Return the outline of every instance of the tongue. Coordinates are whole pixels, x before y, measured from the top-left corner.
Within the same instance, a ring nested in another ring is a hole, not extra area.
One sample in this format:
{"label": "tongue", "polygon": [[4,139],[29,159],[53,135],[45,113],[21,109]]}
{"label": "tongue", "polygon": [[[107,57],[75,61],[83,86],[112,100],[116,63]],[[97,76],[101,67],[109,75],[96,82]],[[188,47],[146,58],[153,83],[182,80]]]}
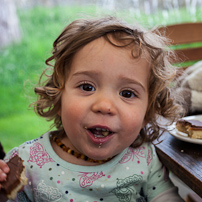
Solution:
{"label": "tongue", "polygon": [[109,133],[109,131],[103,131],[102,134],[103,136],[107,136]]}

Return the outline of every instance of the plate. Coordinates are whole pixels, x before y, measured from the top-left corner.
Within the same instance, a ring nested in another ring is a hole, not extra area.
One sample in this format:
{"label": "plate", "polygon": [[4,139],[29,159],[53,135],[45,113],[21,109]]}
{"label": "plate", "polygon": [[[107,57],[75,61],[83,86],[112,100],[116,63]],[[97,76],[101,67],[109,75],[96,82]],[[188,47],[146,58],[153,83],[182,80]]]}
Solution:
{"label": "plate", "polygon": [[[198,144],[202,144],[202,139],[195,139],[188,137],[189,136],[185,133],[178,131],[175,126],[176,124],[177,123],[173,123],[169,128],[168,126],[168,129],[171,135],[177,138],[178,139],[179,139],[186,142]],[[188,116],[181,119],[188,120],[197,120],[202,121],[202,115],[196,115],[192,116]]]}

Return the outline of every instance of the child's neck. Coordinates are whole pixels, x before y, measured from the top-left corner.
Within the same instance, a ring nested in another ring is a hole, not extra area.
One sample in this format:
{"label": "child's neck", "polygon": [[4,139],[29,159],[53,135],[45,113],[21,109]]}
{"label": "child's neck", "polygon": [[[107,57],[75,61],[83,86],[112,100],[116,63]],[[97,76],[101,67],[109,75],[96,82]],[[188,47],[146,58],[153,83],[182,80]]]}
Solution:
{"label": "child's neck", "polygon": [[[96,162],[92,162],[86,161],[80,158],[76,158],[76,157],[64,151],[63,150],[63,149],[58,146],[56,142],[54,142],[52,138],[50,138],[51,144],[53,149],[58,156],[65,161],[72,164],[84,166],[94,166],[103,164],[105,162],[100,163]],[[67,145],[65,146],[69,146],[68,142],[69,142],[67,137],[63,137],[61,141],[65,143]]]}

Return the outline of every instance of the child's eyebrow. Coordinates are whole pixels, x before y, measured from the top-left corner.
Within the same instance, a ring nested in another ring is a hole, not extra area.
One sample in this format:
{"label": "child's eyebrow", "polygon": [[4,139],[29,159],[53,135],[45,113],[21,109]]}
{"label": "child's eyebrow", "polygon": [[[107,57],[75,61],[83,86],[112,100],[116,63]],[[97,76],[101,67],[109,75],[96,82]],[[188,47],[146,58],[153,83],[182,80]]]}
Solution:
{"label": "child's eyebrow", "polygon": [[119,79],[123,81],[124,83],[128,83],[133,84],[140,86],[143,90],[144,91],[146,91],[146,89],[143,84],[140,83],[140,82],[130,78],[124,76],[120,76]]}
{"label": "child's eyebrow", "polygon": [[83,75],[94,77],[100,75],[100,73],[96,71],[79,71],[75,73],[71,76],[74,77],[75,77]]}

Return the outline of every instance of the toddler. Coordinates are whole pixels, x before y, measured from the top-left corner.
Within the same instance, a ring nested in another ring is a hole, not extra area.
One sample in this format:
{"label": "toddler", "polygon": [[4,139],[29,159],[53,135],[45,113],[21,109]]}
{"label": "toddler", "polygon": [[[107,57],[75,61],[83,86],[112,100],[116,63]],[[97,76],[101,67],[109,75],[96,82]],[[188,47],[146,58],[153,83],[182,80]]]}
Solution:
{"label": "toddler", "polygon": [[[54,120],[54,125],[58,130],[48,132],[36,139],[26,142],[18,147],[11,150],[0,164],[0,181],[5,180],[8,169],[6,163],[10,158],[17,154],[24,160],[28,182],[23,191],[19,192],[15,201],[41,201],[96,202],[102,201],[107,202],[147,202],[160,202],[164,201],[177,202],[183,201],[178,195],[177,190],[168,177],[166,170],[159,161],[152,142],[158,138],[162,132],[162,128],[157,123],[158,116],[162,116],[173,122],[178,117],[179,109],[172,98],[168,87],[175,74],[175,70],[170,63],[171,55],[166,45],[166,40],[153,31],[144,30],[138,26],[134,27],[113,17],[106,17],[97,19],[79,19],[74,21],[65,28],[53,44],[52,56],[46,60],[46,64],[53,68],[50,76],[44,71],[35,92],[39,98],[33,105],[37,114],[49,120]],[[45,75],[46,80],[42,79]]]}

